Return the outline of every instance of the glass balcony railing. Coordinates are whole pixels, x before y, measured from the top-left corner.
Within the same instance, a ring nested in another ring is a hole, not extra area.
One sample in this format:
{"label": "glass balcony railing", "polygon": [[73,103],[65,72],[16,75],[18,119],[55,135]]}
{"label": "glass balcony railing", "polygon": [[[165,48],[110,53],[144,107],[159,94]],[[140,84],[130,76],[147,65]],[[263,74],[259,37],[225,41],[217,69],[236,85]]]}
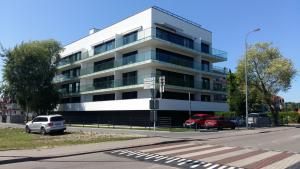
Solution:
{"label": "glass balcony railing", "polygon": [[63,88],[58,90],[63,96],[70,95],[76,95],[80,93],[81,92],[77,89],[78,90],[67,90],[66,88]]}
{"label": "glass balcony railing", "polygon": [[103,89],[112,88],[122,87],[136,85],[145,83],[143,81],[145,77],[145,76],[138,77],[136,76],[134,77],[130,77],[121,79],[117,79],[109,81],[107,81],[99,83],[83,85],[81,85],[80,92],[83,92],[97,90]]}
{"label": "glass balcony railing", "polygon": [[58,83],[71,80],[77,79],[80,77],[78,76],[68,76],[62,75],[58,75],[54,77],[53,80],[54,83]]}
{"label": "glass balcony railing", "polygon": [[[105,54],[117,49],[118,48],[130,45],[135,42],[138,42],[143,41],[146,39],[156,38],[162,40],[170,42],[174,44],[175,45],[179,46],[202,53],[206,53],[212,56],[223,60],[227,60],[227,52],[218,49],[212,48],[201,49],[201,44],[199,43],[193,42],[192,45],[187,45],[186,41],[185,43],[180,43],[176,40],[173,41],[172,38],[163,38],[165,37],[160,35],[162,34],[157,33],[155,28],[147,28],[149,29],[142,30],[137,32],[137,35],[130,39],[131,40],[124,41],[123,37],[111,37],[116,39],[115,42],[115,47],[97,54],[93,55],[94,51],[88,51],[82,52],[81,56],[79,60],[86,59],[86,58],[90,58]],[[68,60],[63,60],[58,63],[57,66],[61,66],[72,63],[78,60],[70,59]]]}

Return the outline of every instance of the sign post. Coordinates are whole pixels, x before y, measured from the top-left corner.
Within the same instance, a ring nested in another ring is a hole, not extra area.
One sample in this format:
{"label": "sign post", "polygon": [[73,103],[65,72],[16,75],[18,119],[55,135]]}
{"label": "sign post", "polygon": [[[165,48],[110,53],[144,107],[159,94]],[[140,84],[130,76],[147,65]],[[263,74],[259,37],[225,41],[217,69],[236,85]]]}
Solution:
{"label": "sign post", "polygon": [[153,130],[156,131],[156,102],[155,102],[156,84],[155,86],[156,79],[155,77],[151,77],[149,78],[145,78],[144,81],[144,89],[150,89],[152,92],[152,97],[150,101],[150,107],[151,111],[153,114]]}
{"label": "sign post", "polygon": [[162,99],[162,95],[164,91],[165,87],[165,76],[160,76],[159,79],[160,95],[160,99]]}

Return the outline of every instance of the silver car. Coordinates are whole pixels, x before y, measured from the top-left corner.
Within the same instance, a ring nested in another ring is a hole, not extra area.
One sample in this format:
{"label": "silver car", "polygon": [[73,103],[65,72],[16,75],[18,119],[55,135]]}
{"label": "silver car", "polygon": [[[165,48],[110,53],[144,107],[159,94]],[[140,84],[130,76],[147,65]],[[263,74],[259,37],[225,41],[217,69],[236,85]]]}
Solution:
{"label": "silver car", "polygon": [[32,132],[36,132],[40,133],[44,135],[48,133],[58,132],[63,133],[66,129],[65,122],[64,118],[60,115],[46,115],[42,116],[38,116],[31,121],[27,123],[26,122],[25,131],[28,133]]}

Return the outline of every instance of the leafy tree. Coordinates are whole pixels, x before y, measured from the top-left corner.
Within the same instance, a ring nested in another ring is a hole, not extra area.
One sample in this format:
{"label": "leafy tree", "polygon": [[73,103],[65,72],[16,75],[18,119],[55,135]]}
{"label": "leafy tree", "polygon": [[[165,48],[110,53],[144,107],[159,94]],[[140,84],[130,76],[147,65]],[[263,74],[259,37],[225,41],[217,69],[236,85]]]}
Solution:
{"label": "leafy tree", "polygon": [[239,87],[239,84],[237,79],[236,74],[229,71],[228,75],[227,76],[227,82],[228,96],[228,100],[229,108],[231,112],[236,112],[236,115],[240,116],[244,116],[245,112],[245,101],[244,96],[242,92]]}
{"label": "leafy tree", "polygon": [[[278,125],[278,105],[274,99],[274,95],[275,96],[281,91],[286,91],[290,88],[292,79],[296,76],[296,71],[292,62],[292,61],[283,57],[278,48],[272,47],[270,43],[257,43],[248,50],[247,56],[248,58],[247,63],[248,71],[247,73],[250,91],[253,88],[259,92],[255,93],[259,95],[257,97],[261,99],[263,103],[265,103],[271,111],[274,121],[273,120],[274,125]],[[237,72],[237,76],[243,79],[244,75],[245,59],[241,59],[238,65]],[[245,84],[240,84],[243,86]]]}
{"label": "leafy tree", "polygon": [[[231,111],[235,112],[237,116],[245,116],[245,92],[243,84],[243,79],[237,76],[237,74],[230,71],[229,70],[229,75],[228,73],[227,78],[228,98],[228,103]],[[248,104],[249,108],[249,112],[256,112],[261,111],[262,101],[260,93],[253,87],[252,86],[249,90]]]}
{"label": "leafy tree", "polygon": [[7,86],[5,87],[12,97],[13,95],[17,102],[17,103],[21,105],[24,110],[37,112],[35,113],[39,114],[44,114],[54,109],[58,103],[59,95],[58,91],[52,83],[52,80],[55,74],[56,70],[55,63],[59,58],[59,53],[62,49],[61,44],[54,40],[45,40],[43,41],[34,41],[20,44],[16,46],[12,49],[6,50],[2,50],[1,55],[4,59],[4,69],[3,78]]}

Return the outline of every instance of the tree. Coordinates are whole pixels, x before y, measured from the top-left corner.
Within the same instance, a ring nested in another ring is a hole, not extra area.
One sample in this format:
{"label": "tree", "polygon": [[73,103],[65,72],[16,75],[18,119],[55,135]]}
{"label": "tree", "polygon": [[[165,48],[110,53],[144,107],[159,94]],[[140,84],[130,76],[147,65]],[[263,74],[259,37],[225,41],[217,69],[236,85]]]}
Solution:
{"label": "tree", "polygon": [[[228,98],[229,109],[234,112],[239,116],[245,116],[245,95],[244,86],[242,85],[243,81],[243,78],[238,77],[236,73],[232,73],[230,70],[227,76],[227,80]],[[251,112],[256,112],[261,111],[261,109],[262,101],[261,96],[257,90],[253,87],[252,86],[249,90],[248,105],[250,113]]]}
{"label": "tree", "polygon": [[15,98],[18,104],[24,109],[28,111],[33,111],[39,114],[43,114],[47,113],[55,108],[57,104],[59,99],[59,95],[58,91],[52,82],[54,76],[56,71],[55,65],[58,60],[60,56],[59,53],[62,49],[61,44],[54,40],[47,40],[43,41],[34,41],[20,44],[16,46],[12,49],[6,50],[2,50],[1,55],[4,59],[4,69],[3,78],[5,82],[7,91]]}
{"label": "tree", "polygon": [[228,102],[230,111],[234,112],[239,116],[244,116],[245,114],[245,101],[244,96],[240,89],[239,84],[237,79],[236,74],[229,71],[228,75],[227,76],[227,80],[228,98]]}
{"label": "tree", "polygon": [[[292,62],[292,61],[283,57],[278,48],[272,47],[270,43],[258,43],[253,46],[251,46],[247,53],[247,63],[248,71],[247,73],[250,91],[253,88],[257,90],[260,98],[268,107],[272,114],[274,120],[273,123],[274,125],[278,125],[278,104],[276,103],[275,96],[281,91],[286,91],[290,88],[292,79],[296,76],[296,71]],[[241,59],[238,65],[237,72],[237,76],[243,79],[244,73],[245,59]],[[244,80],[241,85],[244,86]]]}

